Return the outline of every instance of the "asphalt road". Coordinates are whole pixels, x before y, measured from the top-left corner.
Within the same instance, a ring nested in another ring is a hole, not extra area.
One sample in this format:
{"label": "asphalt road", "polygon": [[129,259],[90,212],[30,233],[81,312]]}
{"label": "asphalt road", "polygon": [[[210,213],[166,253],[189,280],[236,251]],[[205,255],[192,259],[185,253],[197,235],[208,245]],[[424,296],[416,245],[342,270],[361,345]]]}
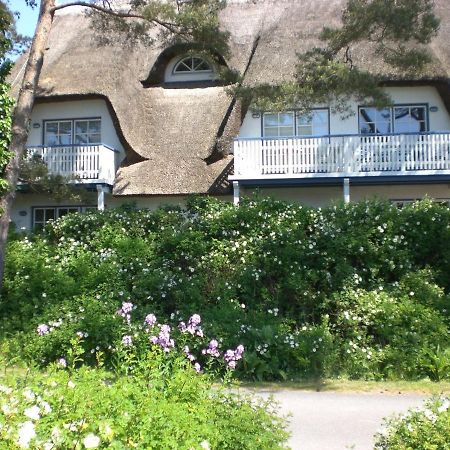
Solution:
{"label": "asphalt road", "polygon": [[291,413],[289,430],[292,434],[289,443],[291,450],[373,450],[373,436],[382,426],[383,418],[394,413],[406,412],[407,408],[420,406],[426,397],[418,394],[366,393],[316,392],[292,390],[283,390],[275,391],[261,389],[252,392],[267,399],[271,394],[280,405],[280,411],[283,416]]}

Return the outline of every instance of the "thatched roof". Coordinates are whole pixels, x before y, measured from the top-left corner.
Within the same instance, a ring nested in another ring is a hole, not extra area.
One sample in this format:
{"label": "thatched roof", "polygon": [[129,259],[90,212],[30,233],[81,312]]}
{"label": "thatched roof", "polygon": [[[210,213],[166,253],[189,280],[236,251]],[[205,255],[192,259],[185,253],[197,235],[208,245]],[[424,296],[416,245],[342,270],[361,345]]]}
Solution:
{"label": "thatched roof", "polygon": [[[238,133],[242,115],[222,86],[211,84],[170,88],[161,83],[160,71],[164,64],[164,48],[144,48],[141,44],[129,49],[121,44],[99,47],[93,38],[87,18],[77,10],[68,10],[56,14],[40,80],[39,97],[43,99],[79,98],[97,96],[107,100],[127,155],[117,175],[114,192],[118,195],[167,194],[222,192],[227,190],[226,176],[229,170],[231,158],[226,151],[232,137]],[[291,77],[295,68],[297,52],[306,50],[318,44],[317,36],[323,26],[338,23],[344,0],[231,0],[221,15],[222,26],[231,33],[231,54],[225,65],[242,73],[248,68],[245,81],[250,84],[262,82],[277,82]],[[429,47],[435,61],[423,79],[447,83],[450,78],[450,12],[447,0],[436,0],[437,11],[442,20],[441,32]],[[401,74],[391,74],[364,49],[359,49],[367,67],[385,74],[389,78],[401,78]],[[14,79],[21,66],[20,59],[16,65]]]}

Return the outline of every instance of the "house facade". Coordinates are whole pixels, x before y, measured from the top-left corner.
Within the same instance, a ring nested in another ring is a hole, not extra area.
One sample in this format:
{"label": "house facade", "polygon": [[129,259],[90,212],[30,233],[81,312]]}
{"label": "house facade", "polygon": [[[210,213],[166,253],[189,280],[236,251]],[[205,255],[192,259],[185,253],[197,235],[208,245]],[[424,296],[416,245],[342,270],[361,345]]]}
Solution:
{"label": "house facade", "polygon": [[[11,220],[21,229],[36,228],[67,213],[115,207],[131,201],[139,207],[154,208],[162,204],[183,204],[190,194],[212,195],[238,203],[241,196],[255,191],[278,198],[318,206],[338,200],[356,201],[375,196],[402,203],[428,196],[444,202],[450,200],[450,51],[447,41],[450,30],[450,14],[444,0],[437,0],[437,11],[442,20],[441,32],[429,47],[434,61],[428,73],[416,79],[406,79],[400,74],[391,74],[364,48],[357,49],[364,66],[384,74],[393,105],[380,111],[356,100],[350,104],[351,114],[344,118],[334,112],[333,105],[318,105],[307,115],[293,109],[281,112],[259,111],[232,98],[217,77],[218,66],[223,65],[244,76],[244,84],[276,83],[291,76],[295,67],[297,53],[317,45],[317,37],[323,25],[338,23],[344,0],[288,0],[232,1],[221,14],[222,26],[230,32],[230,56],[218,55],[213,62],[185,46],[128,47],[122,42],[105,47],[98,44],[82,9],[70,8],[56,14],[44,63],[27,145],[30,155],[38,155],[51,172],[76,177],[73,182],[86,192],[83,202],[61,201],[30,191],[25,184],[19,186]],[[18,60],[12,78],[13,93],[18,91],[25,60]]]}

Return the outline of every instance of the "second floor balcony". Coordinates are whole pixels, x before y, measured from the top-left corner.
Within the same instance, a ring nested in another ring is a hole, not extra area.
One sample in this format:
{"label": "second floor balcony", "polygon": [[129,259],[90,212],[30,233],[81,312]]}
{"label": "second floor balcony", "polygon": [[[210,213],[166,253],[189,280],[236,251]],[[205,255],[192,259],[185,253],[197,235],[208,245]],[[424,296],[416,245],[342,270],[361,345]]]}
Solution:
{"label": "second floor balcony", "polygon": [[116,156],[117,150],[111,148],[104,144],[91,144],[89,145],[40,146],[36,147],[28,147],[27,152],[27,157],[39,157],[48,169],[49,173],[61,175],[73,179],[75,183],[88,184],[90,183],[112,185],[114,181],[116,169]]}
{"label": "second floor balcony", "polygon": [[389,175],[393,176],[412,175],[450,175],[450,132],[441,133],[422,133],[379,135],[340,135],[320,137],[268,138],[250,138],[236,139],[234,143],[234,175],[229,178],[233,180],[282,179],[325,177],[355,177]]}

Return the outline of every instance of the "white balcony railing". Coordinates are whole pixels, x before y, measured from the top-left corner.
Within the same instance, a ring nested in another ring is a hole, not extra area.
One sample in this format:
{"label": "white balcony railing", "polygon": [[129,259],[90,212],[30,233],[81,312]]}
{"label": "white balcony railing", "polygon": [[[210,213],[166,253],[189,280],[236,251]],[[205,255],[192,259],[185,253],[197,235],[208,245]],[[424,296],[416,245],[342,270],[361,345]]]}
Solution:
{"label": "white balcony railing", "polygon": [[74,177],[75,183],[103,183],[113,185],[116,169],[115,154],[117,151],[103,144],[96,144],[94,145],[45,146],[35,147],[29,147],[27,150],[27,157],[39,156],[46,165],[50,173],[62,175],[68,177]]}
{"label": "white balcony railing", "polygon": [[409,175],[450,174],[450,133],[428,133],[426,134],[401,134],[377,136],[349,135],[303,138],[281,138],[237,139],[234,143],[234,175],[229,178],[235,180],[272,178],[343,177],[389,175]]}

